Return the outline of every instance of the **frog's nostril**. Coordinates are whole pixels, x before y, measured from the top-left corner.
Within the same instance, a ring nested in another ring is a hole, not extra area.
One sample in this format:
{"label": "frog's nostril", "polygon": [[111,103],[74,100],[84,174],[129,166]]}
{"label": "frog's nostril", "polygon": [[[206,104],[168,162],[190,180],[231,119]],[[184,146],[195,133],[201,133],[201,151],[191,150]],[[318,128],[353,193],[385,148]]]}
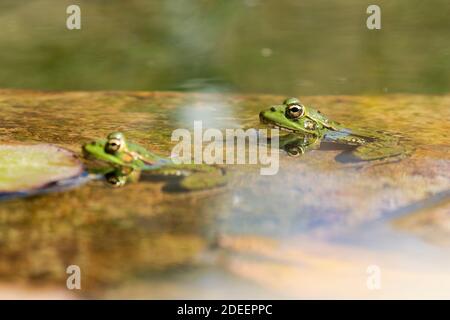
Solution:
{"label": "frog's nostril", "polygon": [[273,113],[274,111],[275,113],[276,109],[275,107],[271,107],[270,109]]}

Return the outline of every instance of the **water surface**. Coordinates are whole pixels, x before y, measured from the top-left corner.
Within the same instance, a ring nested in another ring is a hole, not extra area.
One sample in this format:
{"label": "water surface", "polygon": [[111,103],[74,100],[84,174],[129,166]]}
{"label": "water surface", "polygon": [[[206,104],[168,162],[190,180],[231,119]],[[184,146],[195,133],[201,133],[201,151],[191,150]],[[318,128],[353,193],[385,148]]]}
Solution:
{"label": "water surface", "polygon": [[[63,297],[231,298],[368,297],[448,297],[450,286],[448,272],[450,163],[449,132],[449,95],[384,95],[380,96],[302,96],[304,104],[319,106],[323,113],[338,121],[402,133],[416,148],[415,154],[401,161],[354,166],[337,163],[335,158],[339,151],[314,150],[297,159],[280,153],[280,172],[273,176],[261,176],[256,165],[228,166],[231,180],[227,187],[211,191],[172,194],[162,191],[163,183],[146,181],[115,189],[100,181],[93,181],[74,190],[0,203],[0,278],[5,291],[32,295],[44,289]],[[169,154],[173,144],[170,140],[171,130],[191,126],[194,119],[222,128],[259,126],[258,111],[282,100],[283,96],[145,92],[51,92],[2,90],[0,94],[0,142],[42,142],[53,143],[79,153],[81,144],[104,136],[111,131],[123,130],[128,138],[162,154]],[[80,265],[82,272],[82,291],[67,293],[65,267],[72,264]],[[368,291],[366,268],[371,265],[378,265],[383,273],[383,290]]]}

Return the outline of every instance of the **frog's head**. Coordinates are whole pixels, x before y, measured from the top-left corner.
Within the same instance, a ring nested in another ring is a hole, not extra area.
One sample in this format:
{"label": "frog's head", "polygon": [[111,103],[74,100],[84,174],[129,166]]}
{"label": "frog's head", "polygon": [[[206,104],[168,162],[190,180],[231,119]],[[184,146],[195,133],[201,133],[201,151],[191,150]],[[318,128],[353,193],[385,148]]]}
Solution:
{"label": "frog's head", "polygon": [[262,123],[268,124],[273,127],[290,132],[310,134],[313,135],[320,135],[322,130],[327,127],[325,121],[327,121],[325,117],[321,116],[319,112],[311,108],[305,106],[296,98],[289,98],[284,101],[282,105],[276,105],[271,107],[267,110],[261,111],[259,116]]}
{"label": "frog's head", "polygon": [[113,154],[126,150],[126,143],[125,138],[123,133],[119,132],[113,132],[107,136],[107,138],[104,149],[106,153]]}
{"label": "frog's head", "polygon": [[140,158],[141,156],[146,158],[146,162],[154,162],[158,161],[159,157],[147,151],[143,148],[130,142],[129,144],[126,140],[123,133],[118,132],[114,132],[109,134],[106,139],[100,139],[84,144],[82,147],[83,156],[88,160],[97,160],[109,163],[111,165],[125,167],[140,167],[145,165],[143,161]]}

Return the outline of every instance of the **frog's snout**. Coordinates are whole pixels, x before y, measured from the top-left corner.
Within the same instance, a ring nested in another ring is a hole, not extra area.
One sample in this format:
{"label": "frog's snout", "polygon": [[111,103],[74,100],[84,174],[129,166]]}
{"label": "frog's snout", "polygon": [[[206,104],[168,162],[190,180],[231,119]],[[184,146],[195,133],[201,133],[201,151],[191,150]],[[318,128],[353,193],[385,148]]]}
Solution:
{"label": "frog's snout", "polygon": [[260,123],[267,124],[269,122],[266,115],[267,113],[267,111],[261,111],[259,114]]}
{"label": "frog's snout", "polygon": [[278,115],[278,113],[284,113],[282,108],[275,106],[271,106],[269,109],[261,111],[259,114],[260,122],[263,123],[267,124],[267,123],[271,122],[272,119],[276,119]]}

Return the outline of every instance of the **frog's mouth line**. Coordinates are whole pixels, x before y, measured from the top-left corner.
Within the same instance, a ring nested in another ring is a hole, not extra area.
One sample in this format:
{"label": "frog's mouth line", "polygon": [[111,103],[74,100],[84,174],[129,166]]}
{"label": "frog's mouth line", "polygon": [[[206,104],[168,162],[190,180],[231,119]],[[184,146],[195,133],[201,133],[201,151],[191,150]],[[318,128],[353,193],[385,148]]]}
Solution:
{"label": "frog's mouth line", "polygon": [[280,129],[280,130],[289,132],[294,133],[296,133],[300,131],[301,130],[296,130],[284,127],[266,118],[264,118],[261,114],[260,116],[260,122],[267,125],[272,128]]}

